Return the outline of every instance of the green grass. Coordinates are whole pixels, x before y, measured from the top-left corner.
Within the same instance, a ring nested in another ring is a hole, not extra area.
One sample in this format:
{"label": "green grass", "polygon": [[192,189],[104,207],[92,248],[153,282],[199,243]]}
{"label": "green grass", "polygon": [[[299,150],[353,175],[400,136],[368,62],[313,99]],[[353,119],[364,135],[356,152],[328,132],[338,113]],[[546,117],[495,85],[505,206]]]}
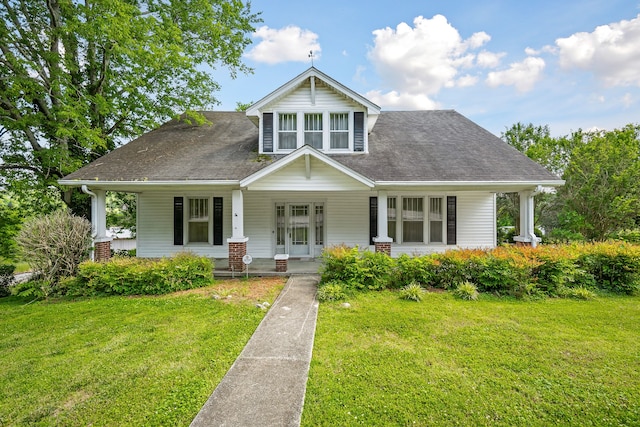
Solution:
{"label": "green grass", "polygon": [[0,264],[11,264],[15,266],[16,267],[14,272],[15,274],[20,273],[26,272],[31,270],[31,268],[27,262],[21,261],[14,261],[5,259],[2,257],[0,257]]}
{"label": "green grass", "polygon": [[[48,425],[83,426],[146,425],[188,425],[237,357],[264,315],[263,311],[254,307],[255,301],[222,302],[211,298],[213,286],[210,292],[197,291],[160,297],[112,297],[70,301],[37,302],[25,305],[26,301],[9,298],[0,299],[0,425]],[[266,299],[272,302],[281,286]]]}
{"label": "green grass", "polygon": [[399,299],[398,294],[387,291],[361,294],[350,299],[351,309],[342,308],[339,303],[321,303],[302,422],[302,426],[333,425],[401,426],[409,425],[448,426],[538,426],[561,425],[584,426],[640,426],[640,297],[603,296],[591,301],[552,299],[530,302],[482,296],[475,302],[457,300],[447,293],[428,293],[421,303]]}

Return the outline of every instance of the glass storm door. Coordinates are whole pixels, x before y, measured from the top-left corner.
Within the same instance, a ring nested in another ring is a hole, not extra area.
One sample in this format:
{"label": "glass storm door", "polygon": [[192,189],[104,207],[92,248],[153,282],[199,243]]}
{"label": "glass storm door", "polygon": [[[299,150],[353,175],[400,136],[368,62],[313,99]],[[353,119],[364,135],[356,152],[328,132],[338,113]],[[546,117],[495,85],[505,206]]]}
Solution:
{"label": "glass storm door", "polygon": [[289,228],[288,232],[289,254],[292,256],[308,256],[311,254],[310,249],[310,227],[311,223],[310,218],[310,204],[289,204]]}

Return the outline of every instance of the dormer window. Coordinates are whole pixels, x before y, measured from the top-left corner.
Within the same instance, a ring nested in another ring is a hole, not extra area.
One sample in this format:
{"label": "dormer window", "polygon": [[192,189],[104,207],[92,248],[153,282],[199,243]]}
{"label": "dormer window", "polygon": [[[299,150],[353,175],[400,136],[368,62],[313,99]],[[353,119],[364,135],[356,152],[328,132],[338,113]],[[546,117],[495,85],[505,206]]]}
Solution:
{"label": "dormer window", "polygon": [[278,114],[278,149],[283,150],[293,150],[297,148],[297,114],[293,113]]}
{"label": "dormer window", "polygon": [[304,144],[309,145],[317,149],[322,150],[323,146],[323,113],[304,113]]}
{"label": "dormer window", "polygon": [[330,149],[349,149],[349,113],[330,113]]}

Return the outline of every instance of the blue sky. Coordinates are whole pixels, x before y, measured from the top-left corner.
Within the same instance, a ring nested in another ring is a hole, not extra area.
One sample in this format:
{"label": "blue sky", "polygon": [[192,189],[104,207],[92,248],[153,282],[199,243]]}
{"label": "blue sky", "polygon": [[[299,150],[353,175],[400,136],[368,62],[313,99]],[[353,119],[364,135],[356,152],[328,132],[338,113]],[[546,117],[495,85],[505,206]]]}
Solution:
{"label": "blue sky", "polygon": [[375,102],[385,110],[454,109],[497,135],[516,122],[549,125],[554,136],[566,135],[573,130],[612,129],[640,121],[640,0],[443,1],[324,0],[320,2],[252,0],[252,10],[262,12],[263,22],[256,27],[252,45],[245,51],[244,62],[255,70],[253,75],[239,74],[234,81],[222,69],[214,70],[215,76],[221,85],[219,110],[234,110],[237,102],[257,101],[310,66],[309,51],[314,51],[314,65],[343,84]]}

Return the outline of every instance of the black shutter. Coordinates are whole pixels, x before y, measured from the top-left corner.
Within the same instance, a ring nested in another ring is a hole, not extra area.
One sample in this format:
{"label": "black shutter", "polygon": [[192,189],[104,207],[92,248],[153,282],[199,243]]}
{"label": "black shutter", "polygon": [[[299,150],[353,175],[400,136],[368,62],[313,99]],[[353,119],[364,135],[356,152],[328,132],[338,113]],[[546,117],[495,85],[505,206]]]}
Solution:
{"label": "black shutter", "polygon": [[457,234],[456,225],[456,196],[448,196],[447,199],[447,245],[457,245],[457,239],[456,232]]}
{"label": "black shutter", "polygon": [[223,245],[223,197],[213,197],[213,245]]}
{"label": "black shutter", "polygon": [[377,223],[378,217],[378,201],[377,197],[370,197],[370,207],[369,211],[370,231],[369,229],[370,237],[370,244],[373,245],[374,243],[373,238],[378,236],[378,231]]}
{"label": "black shutter", "polygon": [[184,204],[183,197],[174,197],[174,245],[183,245],[183,232],[184,224],[183,220],[184,214]]}
{"label": "black shutter", "polygon": [[263,113],[262,121],[263,123],[263,152],[273,152],[273,113]]}
{"label": "black shutter", "polygon": [[364,112],[354,112],[354,151],[359,152],[364,152]]}

